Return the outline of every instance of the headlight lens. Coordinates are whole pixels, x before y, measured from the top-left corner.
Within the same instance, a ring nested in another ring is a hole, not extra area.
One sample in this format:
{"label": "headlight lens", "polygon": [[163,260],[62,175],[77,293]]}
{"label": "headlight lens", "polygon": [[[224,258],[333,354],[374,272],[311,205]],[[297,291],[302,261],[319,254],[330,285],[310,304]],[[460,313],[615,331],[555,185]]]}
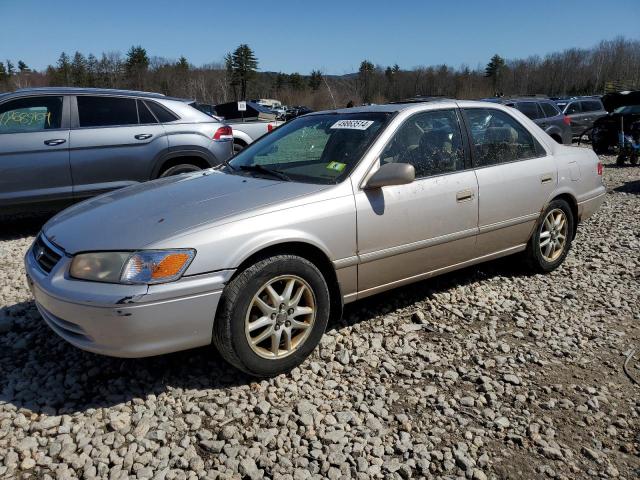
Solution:
{"label": "headlight lens", "polygon": [[70,270],[71,276],[78,279],[114,283],[137,284],[152,284],[169,282],[176,280],[182,276],[195,256],[195,250],[160,250],[132,252],[100,252],[79,254],[74,257]]}

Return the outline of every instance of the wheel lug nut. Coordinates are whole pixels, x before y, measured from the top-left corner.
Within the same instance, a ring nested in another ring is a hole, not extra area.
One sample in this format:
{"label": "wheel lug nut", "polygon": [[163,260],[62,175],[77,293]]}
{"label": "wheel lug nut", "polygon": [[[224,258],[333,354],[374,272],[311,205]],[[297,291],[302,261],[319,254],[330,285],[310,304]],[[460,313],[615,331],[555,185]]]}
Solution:
{"label": "wheel lug nut", "polygon": [[286,327],[290,327],[291,326],[291,322],[290,321],[286,321],[285,324]]}
{"label": "wheel lug nut", "polygon": [[271,319],[275,319],[276,318],[276,314],[274,313],[271,314]]}
{"label": "wheel lug nut", "polygon": [[288,311],[288,314],[291,315],[294,313],[294,309],[290,308]]}

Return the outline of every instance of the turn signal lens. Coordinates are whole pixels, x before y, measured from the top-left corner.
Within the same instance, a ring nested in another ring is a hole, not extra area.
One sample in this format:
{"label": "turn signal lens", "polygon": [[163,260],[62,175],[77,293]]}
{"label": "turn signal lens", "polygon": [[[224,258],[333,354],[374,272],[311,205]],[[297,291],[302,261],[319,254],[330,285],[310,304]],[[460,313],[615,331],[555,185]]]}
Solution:
{"label": "turn signal lens", "polygon": [[137,252],[131,255],[124,267],[121,278],[121,283],[136,284],[150,284],[170,282],[176,280],[182,276],[195,256],[195,251],[191,250],[175,250],[173,251],[147,251]]}
{"label": "turn signal lens", "polygon": [[565,115],[563,119],[563,121],[566,125],[570,126],[571,124],[571,118]]}
{"label": "turn signal lens", "polygon": [[603,174],[603,164],[600,162],[598,162],[597,165],[597,174],[600,176],[604,175]]}
{"label": "turn signal lens", "polygon": [[224,141],[233,140],[233,132],[231,127],[229,126],[225,126],[218,128],[214,134],[213,139],[217,141]]}

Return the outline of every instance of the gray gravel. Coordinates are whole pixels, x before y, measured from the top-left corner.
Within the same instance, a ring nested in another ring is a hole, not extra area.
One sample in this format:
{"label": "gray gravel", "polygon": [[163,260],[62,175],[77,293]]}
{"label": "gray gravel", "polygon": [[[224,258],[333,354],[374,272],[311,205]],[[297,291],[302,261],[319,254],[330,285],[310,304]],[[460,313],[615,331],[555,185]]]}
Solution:
{"label": "gray gravel", "polygon": [[[623,372],[622,366],[631,349],[640,347],[640,168],[615,168],[613,157],[603,157],[609,194],[601,211],[580,229],[576,243],[564,266],[550,275],[530,275],[512,258],[471,268],[369,299],[349,307],[342,322],[331,325],[318,350],[300,369],[271,380],[257,382],[228,367],[208,348],[139,361],[111,359],[76,350],[50,332],[37,314],[23,280],[22,257],[39,225],[35,222],[0,226],[0,478],[134,478],[145,479],[224,478],[273,479],[414,478],[638,478],[640,474],[640,391]],[[640,363],[634,356],[628,370],[640,379]]]}

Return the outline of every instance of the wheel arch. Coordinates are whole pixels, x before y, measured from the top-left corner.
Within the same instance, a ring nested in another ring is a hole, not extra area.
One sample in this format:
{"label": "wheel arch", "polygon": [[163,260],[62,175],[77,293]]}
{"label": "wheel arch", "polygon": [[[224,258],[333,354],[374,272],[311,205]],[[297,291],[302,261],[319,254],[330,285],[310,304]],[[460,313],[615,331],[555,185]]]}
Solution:
{"label": "wheel arch", "polygon": [[234,278],[251,265],[262,259],[283,254],[299,256],[311,262],[319,269],[326,281],[330,296],[330,316],[331,320],[336,320],[340,318],[342,314],[343,304],[343,297],[334,266],[326,252],[319,246],[307,241],[301,240],[288,240],[266,245],[254,251],[244,258],[234,273]]}
{"label": "wheel arch", "polygon": [[157,179],[163,171],[173,166],[183,163],[187,163],[195,165],[203,169],[209,168],[216,165],[216,162],[204,153],[198,150],[187,150],[174,152],[163,157],[156,162],[150,176],[150,179]]}
{"label": "wheel arch", "polygon": [[567,191],[563,191],[561,192],[556,192],[550,199],[547,205],[553,201],[561,199],[567,202],[570,206],[573,217],[573,225],[572,238],[575,238],[577,232],[577,228],[579,220],[579,215],[578,204],[577,200],[573,195],[573,194]]}

